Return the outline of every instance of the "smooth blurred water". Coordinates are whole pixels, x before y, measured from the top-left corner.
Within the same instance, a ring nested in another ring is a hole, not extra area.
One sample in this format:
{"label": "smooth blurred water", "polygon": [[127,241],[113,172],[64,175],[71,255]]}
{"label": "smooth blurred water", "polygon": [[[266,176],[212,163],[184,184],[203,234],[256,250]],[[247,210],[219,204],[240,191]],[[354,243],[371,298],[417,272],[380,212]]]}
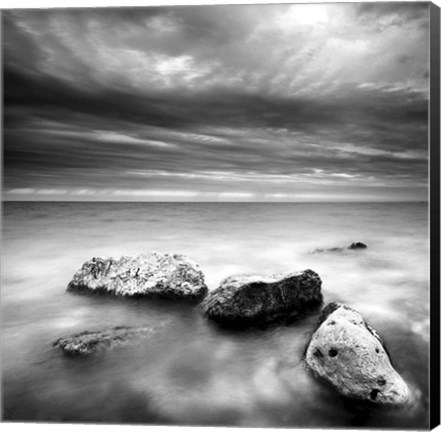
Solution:
{"label": "smooth blurred water", "polygon": [[[213,425],[259,427],[369,427],[428,428],[428,351],[429,347],[428,208],[426,203],[307,204],[203,203],[143,203],[7,202],[3,204],[2,291],[3,412],[5,420]],[[414,402],[404,409],[369,408],[346,400],[316,380],[306,371],[301,358],[317,316],[285,326],[239,332],[221,330],[201,317],[195,306],[167,301],[135,300],[101,296],[76,295],[66,292],[66,286],[83,262],[95,256],[119,257],[152,250],[187,254],[200,264],[210,289],[215,289],[223,278],[235,273],[269,273],[313,269],[320,275],[325,303],[336,299],[356,308],[383,337],[395,367],[412,388]],[[85,330],[99,330],[119,325],[144,326],[163,326],[150,337],[87,359],[66,358],[51,344],[58,338]],[[367,250],[312,254],[311,249],[347,246],[356,240],[368,244]]]}

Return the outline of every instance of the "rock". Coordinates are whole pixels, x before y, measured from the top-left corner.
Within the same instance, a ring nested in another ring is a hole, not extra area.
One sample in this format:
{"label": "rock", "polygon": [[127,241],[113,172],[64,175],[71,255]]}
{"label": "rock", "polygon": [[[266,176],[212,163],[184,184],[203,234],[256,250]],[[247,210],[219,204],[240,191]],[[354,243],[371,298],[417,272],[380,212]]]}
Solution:
{"label": "rock", "polygon": [[305,352],[305,360],[307,365],[316,376],[331,384],[339,393],[349,398],[368,401],[378,404],[404,404],[410,398],[410,392],[405,382],[393,367],[382,340],[376,331],[367,324],[359,313],[347,306],[338,303],[332,302],[322,311],[315,331]]}
{"label": "rock", "polygon": [[320,249],[315,249],[310,252],[311,253],[313,254],[318,253],[335,252],[342,252],[346,249],[342,247],[334,247],[332,248]]}
{"label": "rock", "polygon": [[352,250],[357,249],[366,249],[367,247],[364,243],[360,242],[354,242],[347,248]]}
{"label": "rock", "polygon": [[172,255],[153,252],[154,253],[146,253],[133,257],[123,257],[116,260],[112,258],[95,258],[84,263],[81,269],[76,272],[68,286],[69,291],[83,291],[111,293],[120,296],[155,296],[174,299],[178,298],[195,299],[200,299],[205,296],[208,290],[204,282],[204,275],[197,264],[185,256],[176,254]]}
{"label": "rock", "polygon": [[347,250],[349,250],[366,249],[367,247],[364,243],[360,242],[355,242],[350,245],[351,246],[345,247],[337,247],[321,249],[315,249],[310,252],[311,253],[316,253],[335,252],[343,252]]}
{"label": "rock", "polygon": [[124,345],[128,343],[135,337],[143,337],[153,333],[154,329],[146,327],[138,328],[124,327],[120,326],[109,330],[95,332],[85,331],[67,338],[61,338],[56,341],[53,346],[61,348],[64,353],[69,356],[86,356],[108,348]]}
{"label": "rock", "polygon": [[210,291],[200,306],[203,313],[209,318],[223,325],[233,327],[244,327],[252,325],[259,325],[272,323],[280,321],[289,321],[303,316],[322,303],[321,281],[317,273],[311,270],[306,270],[302,272],[266,277],[255,275],[239,275],[226,278],[216,290]]}

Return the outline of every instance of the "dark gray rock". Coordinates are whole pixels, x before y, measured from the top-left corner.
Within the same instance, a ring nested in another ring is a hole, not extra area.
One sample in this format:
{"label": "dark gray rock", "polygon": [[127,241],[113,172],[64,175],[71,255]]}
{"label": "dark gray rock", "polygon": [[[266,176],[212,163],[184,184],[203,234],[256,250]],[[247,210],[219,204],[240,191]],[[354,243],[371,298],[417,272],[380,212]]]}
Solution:
{"label": "dark gray rock", "polygon": [[156,329],[146,327],[138,328],[122,327],[116,327],[108,330],[95,332],[85,331],[69,337],[58,339],[53,345],[61,349],[67,356],[87,356],[113,347],[127,344],[135,338],[145,337],[152,334]]}
{"label": "dark gray rock", "polygon": [[305,352],[305,361],[315,376],[327,382],[342,395],[352,399],[362,400],[377,404],[384,404],[400,405],[407,402],[410,397],[409,388],[393,367],[382,340],[376,331],[366,323],[362,316],[356,311],[347,306],[332,301],[321,313],[317,325]]}
{"label": "dark gray rock", "polygon": [[200,306],[204,315],[222,325],[232,327],[256,326],[273,323],[290,321],[302,317],[322,303],[321,280],[317,273],[311,270],[306,270],[302,272],[267,277],[255,275],[239,275],[229,277],[223,281],[217,289],[209,292]]}
{"label": "dark gray rock", "polygon": [[198,265],[188,257],[176,254],[172,255],[154,252],[142,254],[134,257],[123,257],[119,259],[107,258],[95,258],[84,263],[81,269],[76,272],[68,286],[69,291],[82,291],[102,293],[110,293],[120,296],[154,296],[173,299],[182,298],[199,300],[204,297],[208,290],[204,282],[204,276]]}
{"label": "dark gray rock", "polygon": [[352,250],[357,249],[366,249],[367,247],[364,243],[360,242],[354,242],[347,248]]}

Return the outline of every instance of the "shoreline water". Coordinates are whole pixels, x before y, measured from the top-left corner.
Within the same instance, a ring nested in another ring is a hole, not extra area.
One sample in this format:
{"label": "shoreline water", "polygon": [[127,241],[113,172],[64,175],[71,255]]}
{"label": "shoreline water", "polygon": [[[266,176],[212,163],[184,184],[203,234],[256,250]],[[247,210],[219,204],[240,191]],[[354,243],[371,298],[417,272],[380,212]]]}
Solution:
{"label": "shoreline water", "polygon": [[[427,204],[410,203],[392,204],[232,204],[218,203],[214,212],[213,206],[193,203],[35,203],[6,202],[3,208],[3,273],[2,304],[3,312],[5,404],[10,416],[63,421],[148,422],[151,416],[172,424],[212,424],[285,427],[356,427],[362,420],[368,426],[425,428],[428,406],[428,271]],[[273,273],[313,268],[323,279],[323,293],[326,299],[340,300],[359,310],[385,338],[393,359],[404,376],[420,393],[417,410],[411,415],[369,413],[370,417],[357,419],[325,390],[310,380],[307,374],[295,367],[314,317],[290,326],[239,336],[224,334],[205,324],[192,310],[178,305],[130,302],[70,295],[64,291],[73,274],[85,260],[105,254],[116,257],[155,249],[186,254],[198,262],[206,275],[208,288],[213,290],[225,276],[245,272]],[[108,326],[158,322],[170,319],[170,330],[148,347],[139,346],[127,352],[117,350],[104,359],[77,366],[60,359],[49,346],[56,338],[85,329],[95,330]],[[343,246],[359,240],[366,242],[370,248],[361,254],[309,254],[310,249]],[[100,415],[100,401],[106,400],[119,388],[126,400],[132,400],[131,409],[124,400],[111,399],[110,405]],[[280,373],[274,368],[280,359],[292,365]],[[36,396],[45,390],[48,395],[40,401]],[[87,404],[77,402],[88,393]],[[176,391],[186,393],[186,398],[176,396]]]}

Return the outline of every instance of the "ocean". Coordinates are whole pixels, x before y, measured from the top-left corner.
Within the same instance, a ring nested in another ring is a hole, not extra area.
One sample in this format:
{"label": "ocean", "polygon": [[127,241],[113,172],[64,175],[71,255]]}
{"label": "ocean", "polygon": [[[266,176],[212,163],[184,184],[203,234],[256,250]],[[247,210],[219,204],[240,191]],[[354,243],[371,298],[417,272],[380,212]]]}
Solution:
{"label": "ocean", "polygon": [[[4,202],[2,224],[2,326],[3,418],[8,421],[110,423],[262,427],[373,428],[421,429],[428,427],[429,297],[428,203],[139,203],[115,202]],[[82,263],[94,257],[118,257],[147,251],[182,253],[200,263],[210,290],[216,288],[222,279],[236,273],[275,273],[311,269],[320,274],[325,305],[332,300],[342,302],[358,310],[383,338],[395,368],[410,386],[413,396],[411,405],[404,408],[368,407],[343,398],[310,375],[301,360],[319,312],[288,325],[238,331],[222,329],[204,319],[195,305],[164,300],[125,299],[102,295],[79,295],[65,291],[69,282]],[[155,326],[161,324],[160,329],[149,338],[87,358],[68,358],[51,344],[59,338],[86,330],[101,330],[116,326]],[[310,253],[317,248],[347,247],[356,240],[367,244],[368,249],[336,252]]]}

